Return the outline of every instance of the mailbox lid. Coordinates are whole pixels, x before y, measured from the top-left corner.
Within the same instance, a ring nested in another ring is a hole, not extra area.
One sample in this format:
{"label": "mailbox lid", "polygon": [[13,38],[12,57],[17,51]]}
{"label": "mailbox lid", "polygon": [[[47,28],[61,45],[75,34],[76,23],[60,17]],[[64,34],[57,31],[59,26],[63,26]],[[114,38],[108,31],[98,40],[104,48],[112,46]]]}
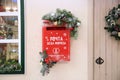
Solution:
{"label": "mailbox lid", "polygon": [[43,27],[42,34],[43,38],[42,36],[43,39],[41,40],[43,41],[42,44],[42,48],[44,51],[45,49],[49,57],[52,61],[69,61],[70,59],[70,30],[65,28],[66,27]]}

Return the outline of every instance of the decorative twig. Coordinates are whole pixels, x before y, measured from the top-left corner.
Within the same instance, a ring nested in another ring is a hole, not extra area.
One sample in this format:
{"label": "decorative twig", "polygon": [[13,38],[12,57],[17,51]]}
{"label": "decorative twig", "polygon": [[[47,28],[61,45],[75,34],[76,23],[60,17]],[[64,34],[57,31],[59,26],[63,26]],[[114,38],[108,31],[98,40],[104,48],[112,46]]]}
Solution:
{"label": "decorative twig", "polygon": [[41,58],[40,63],[42,64],[42,68],[40,72],[41,72],[43,76],[46,74],[48,74],[50,70],[48,69],[51,68],[53,67],[51,66],[55,66],[53,65],[57,63],[49,59],[48,55],[47,55],[46,51],[42,51],[44,52],[40,52]]}

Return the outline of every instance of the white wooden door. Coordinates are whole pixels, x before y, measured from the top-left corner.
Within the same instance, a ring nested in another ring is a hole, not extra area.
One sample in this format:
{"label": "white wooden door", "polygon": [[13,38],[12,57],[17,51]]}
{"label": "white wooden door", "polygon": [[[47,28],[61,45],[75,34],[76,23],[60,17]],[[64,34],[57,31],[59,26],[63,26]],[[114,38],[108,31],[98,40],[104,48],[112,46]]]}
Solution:
{"label": "white wooden door", "polygon": [[[94,32],[93,30],[94,34],[93,32],[94,39],[93,44],[94,48],[93,53],[94,51],[94,65],[93,72],[94,80],[120,80],[120,41],[115,40],[115,38],[110,36],[110,33],[109,33],[105,30],[104,29],[106,23],[105,22],[105,17],[109,11],[111,9],[115,6],[117,6],[120,2],[120,0],[94,0],[93,3],[94,1],[93,8],[93,12],[94,16],[93,14],[94,19],[93,23],[94,29],[93,28]],[[104,61],[104,63],[100,65],[95,63],[95,60],[99,57],[101,57]]]}

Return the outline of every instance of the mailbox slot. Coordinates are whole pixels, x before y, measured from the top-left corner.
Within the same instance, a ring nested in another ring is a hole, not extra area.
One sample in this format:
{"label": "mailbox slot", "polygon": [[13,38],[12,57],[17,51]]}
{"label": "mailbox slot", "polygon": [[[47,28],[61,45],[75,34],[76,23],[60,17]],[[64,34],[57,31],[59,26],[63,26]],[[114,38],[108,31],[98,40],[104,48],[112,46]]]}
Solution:
{"label": "mailbox slot", "polygon": [[47,30],[66,30],[66,27],[46,27]]}

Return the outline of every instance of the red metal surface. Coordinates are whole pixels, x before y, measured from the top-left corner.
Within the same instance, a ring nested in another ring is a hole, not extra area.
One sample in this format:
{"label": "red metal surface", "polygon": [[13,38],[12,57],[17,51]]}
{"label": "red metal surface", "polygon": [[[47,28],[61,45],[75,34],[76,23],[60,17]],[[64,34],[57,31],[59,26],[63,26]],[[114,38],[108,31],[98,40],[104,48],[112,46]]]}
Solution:
{"label": "red metal surface", "polygon": [[45,49],[49,57],[52,61],[58,61],[56,62],[61,61],[69,61],[70,59],[70,30],[65,28],[66,27],[43,27],[42,34],[42,39],[43,37],[42,42],[43,40],[42,44],[43,42],[42,47],[42,48],[44,51]]}

